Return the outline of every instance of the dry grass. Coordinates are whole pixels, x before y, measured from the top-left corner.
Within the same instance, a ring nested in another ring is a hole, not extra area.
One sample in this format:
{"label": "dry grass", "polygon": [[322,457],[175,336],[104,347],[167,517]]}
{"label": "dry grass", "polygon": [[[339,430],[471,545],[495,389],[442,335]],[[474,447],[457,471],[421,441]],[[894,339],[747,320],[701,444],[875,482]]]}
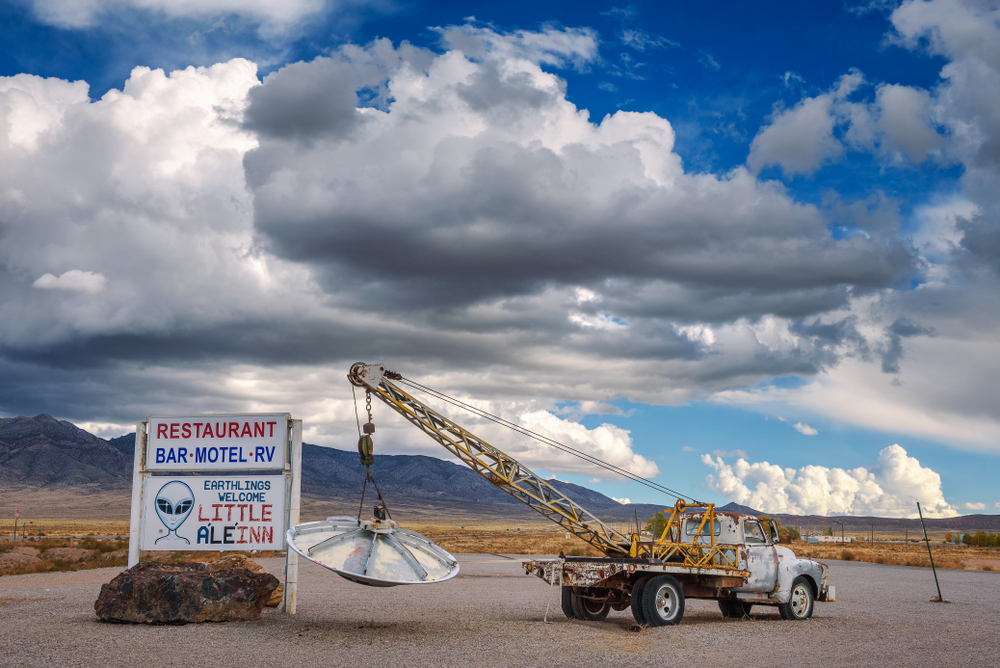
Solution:
{"label": "dry grass", "polygon": [[[930,567],[930,560],[925,544],[917,543],[853,543],[848,545],[824,544],[808,544],[797,541],[788,546],[799,556],[818,559],[830,559],[894,565]],[[970,570],[994,570],[1000,567],[1000,549],[936,544],[931,543],[931,548],[934,559],[934,565],[939,568]]]}
{"label": "dry grass", "polygon": [[[19,538],[24,530],[26,536],[127,536],[129,531],[129,521],[111,520],[40,519],[39,519],[34,519],[25,527],[19,523],[17,527],[17,534]],[[4,520],[0,525],[0,536],[12,536],[14,531],[14,522],[9,520]]]}
{"label": "dry grass", "polygon": [[560,527],[551,528],[551,525],[534,526],[521,524],[521,530],[501,525],[483,525],[463,529],[459,527],[434,525],[403,527],[425,535],[443,548],[453,553],[535,554],[557,554],[561,552],[569,556],[603,556],[603,554],[590,545],[572,535],[567,540],[565,531]]}
{"label": "dry grass", "polygon": [[[403,528],[421,533],[452,553],[537,554],[557,554],[561,552],[569,556],[603,556],[596,549],[572,535],[567,539],[563,529],[546,522],[509,522],[485,521],[467,525],[431,521],[424,523],[404,522]],[[79,562],[45,558],[45,549],[40,552],[41,563],[0,566],[0,575],[36,572],[44,572],[127,565],[127,555],[111,559],[104,559],[111,551],[127,549],[128,522],[115,521],[59,520],[38,520],[38,526],[45,524],[47,534],[58,533],[80,536],[75,546],[98,551],[92,558]],[[788,546],[799,556],[820,559],[830,559],[896,565],[928,567],[930,563],[924,543],[892,543],[812,544],[796,541]],[[1000,549],[932,544],[935,566],[954,569],[1000,571]],[[142,559],[169,563],[181,561],[210,561],[218,559],[220,552],[143,552]],[[0,554],[18,545],[37,547],[71,547],[73,540],[42,538],[37,542],[0,542]],[[122,537],[106,541],[85,537],[89,535],[109,535]],[[246,555],[256,558],[278,556],[284,553],[268,552]]]}

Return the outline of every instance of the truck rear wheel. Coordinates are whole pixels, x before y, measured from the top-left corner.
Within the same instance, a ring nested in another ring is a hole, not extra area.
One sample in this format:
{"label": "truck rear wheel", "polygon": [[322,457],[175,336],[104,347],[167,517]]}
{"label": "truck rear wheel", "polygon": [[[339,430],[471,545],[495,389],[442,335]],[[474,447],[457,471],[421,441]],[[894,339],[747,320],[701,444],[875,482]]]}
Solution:
{"label": "truck rear wheel", "polygon": [[563,586],[561,589],[561,608],[566,617],[570,619],[575,619],[576,615],[572,603],[573,598],[575,597],[570,587]]}
{"label": "truck rear wheel", "polygon": [[610,611],[610,604],[606,601],[600,601],[583,597],[576,595],[572,595],[572,604],[576,619],[587,621],[603,621],[608,615]]}
{"label": "truck rear wheel", "polygon": [[749,617],[752,607],[752,603],[729,599],[719,599],[718,603],[723,617],[740,619]]}
{"label": "truck rear wheel", "polygon": [[678,581],[670,575],[663,574],[650,578],[644,585],[642,591],[642,611],[648,625],[656,626],[676,625],[682,620],[684,612],[684,596],[683,589]]}
{"label": "truck rear wheel", "polygon": [[786,620],[804,620],[810,618],[812,614],[814,605],[814,597],[812,588],[808,580],[802,576],[798,576],[793,581],[791,589],[791,595],[788,602],[779,606],[779,612],[782,618]]}
{"label": "truck rear wheel", "polygon": [[648,575],[637,578],[632,587],[630,594],[630,605],[633,616],[637,624],[642,625],[649,625],[642,610],[642,593],[645,585],[649,579]]}

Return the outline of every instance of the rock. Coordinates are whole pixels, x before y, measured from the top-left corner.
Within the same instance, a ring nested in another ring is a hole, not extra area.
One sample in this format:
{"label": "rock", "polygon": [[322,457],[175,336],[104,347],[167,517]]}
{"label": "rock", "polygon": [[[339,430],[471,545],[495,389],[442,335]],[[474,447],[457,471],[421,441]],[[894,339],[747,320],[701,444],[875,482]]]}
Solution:
{"label": "rock", "polygon": [[117,575],[110,583],[103,585],[94,607],[98,617],[106,621],[128,623],[172,624],[195,623],[207,621],[243,621],[259,619],[262,609],[278,585],[278,579],[268,573],[254,573],[245,568],[229,568],[215,572],[202,563],[183,562],[174,564],[164,564],[146,561]]}
{"label": "rock", "polygon": [[[230,554],[215,561],[207,564],[210,569],[215,570],[223,570],[229,568],[245,568],[254,573],[267,573],[267,570],[259,564],[246,556],[241,554]],[[281,603],[283,599],[284,587],[281,582],[272,594],[265,607],[278,607]]]}

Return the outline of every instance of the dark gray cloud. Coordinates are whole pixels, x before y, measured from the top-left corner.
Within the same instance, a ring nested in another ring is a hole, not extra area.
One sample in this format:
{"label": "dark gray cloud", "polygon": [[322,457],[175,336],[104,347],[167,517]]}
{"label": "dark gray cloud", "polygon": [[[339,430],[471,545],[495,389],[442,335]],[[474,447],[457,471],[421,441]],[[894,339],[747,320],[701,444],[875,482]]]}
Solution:
{"label": "dark gray cloud", "polygon": [[883,372],[896,374],[900,373],[900,361],[903,357],[903,339],[916,336],[933,336],[933,330],[913,322],[904,317],[900,317],[887,328],[888,344],[881,354]]}
{"label": "dark gray cloud", "polygon": [[[830,237],[824,212],[796,204],[780,192],[738,174],[730,182],[671,175],[672,184],[652,182],[640,148],[643,128],[608,144],[582,131],[578,141],[551,148],[551,137],[538,137],[538,128],[564,112],[561,88],[535,90],[538,100],[547,99],[551,114],[538,103],[496,94],[496,62],[455,83],[441,82],[434,107],[392,109],[365,138],[347,144],[318,142],[311,150],[290,152],[283,142],[267,138],[244,159],[255,196],[255,225],[268,249],[284,258],[312,265],[328,291],[355,294],[364,302],[394,300],[403,308],[466,304],[563,285],[594,285],[603,281],[660,282],[692,291],[716,291],[717,301],[737,296],[744,316],[779,310],[811,315],[845,303],[847,287],[869,291],[891,285],[911,269],[911,257],[890,228],[856,217],[854,224],[870,233],[838,241]],[[754,311],[755,297],[763,301],[784,293],[790,297],[787,309],[771,298],[770,309]],[[424,160],[400,166],[399,154],[422,150]],[[482,126],[476,138],[450,132],[452,127]],[[510,85],[523,90],[529,78],[519,71]],[[669,160],[670,144],[655,147]],[[498,117],[500,138],[490,139]]]}
{"label": "dark gray cloud", "polygon": [[250,102],[244,117],[244,127],[265,137],[283,138],[308,138],[327,135],[342,136],[350,132],[359,120],[357,90],[361,85],[356,69],[345,63],[326,58],[319,58],[309,63],[300,62],[289,65],[265,78],[265,85],[251,89],[248,94]]}

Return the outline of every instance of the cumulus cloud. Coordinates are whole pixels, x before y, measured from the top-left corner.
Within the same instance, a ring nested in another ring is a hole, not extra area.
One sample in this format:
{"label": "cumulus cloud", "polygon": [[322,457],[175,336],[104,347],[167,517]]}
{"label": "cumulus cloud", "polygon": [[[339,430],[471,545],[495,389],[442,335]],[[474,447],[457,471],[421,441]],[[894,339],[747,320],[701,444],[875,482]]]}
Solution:
{"label": "cumulus cloud", "polygon": [[[935,118],[937,102],[929,91],[896,84],[880,84],[875,89],[874,99],[868,102],[851,100],[852,96],[868,86],[861,71],[853,70],[839,78],[829,91],[815,96],[803,98],[791,108],[776,107],[771,124],[761,129],[753,140],[747,163],[755,173],[769,165],[779,165],[787,175],[801,174],[810,175],[823,166],[844,156],[850,150],[876,153],[889,163],[919,163],[931,156],[941,157],[947,140],[938,130]],[[786,87],[791,79],[786,74]]]}
{"label": "cumulus cloud", "polygon": [[683,446],[682,449],[683,452],[693,452],[697,451],[697,449],[691,446]]}
{"label": "cumulus cloud", "polygon": [[624,498],[612,497],[612,499],[623,505],[631,504],[632,503],[630,499],[628,498]]}
{"label": "cumulus cloud", "polygon": [[95,294],[104,290],[107,283],[107,278],[99,273],[77,270],[69,270],[57,277],[50,273],[46,273],[39,277],[32,285],[37,288],[49,290],[60,290],[80,292]]}
{"label": "cumulus cloud", "polygon": [[795,430],[803,434],[808,436],[817,435],[819,432],[814,428],[803,422],[799,422],[792,426]]}
{"label": "cumulus cloud", "polygon": [[829,515],[834,514],[863,515],[890,517],[917,517],[915,503],[919,501],[926,515],[932,517],[949,517],[958,515],[957,510],[944,500],[939,473],[922,466],[898,444],[884,448],[873,465],[849,470],[811,465],[800,469],[786,468],[766,462],[751,463],[742,458],[731,464],[704,454],[701,461],[716,472],[706,477],[706,484],[712,490],[738,503],[772,513]]}
{"label": "cumulus cloud", "polygon": [[961,510],[982,511],[986,509],[986,504],[981,502],[967,502],[961,505]]}
{"label": "cumulus cloud", "polygon": [[[773,310],[798,318],[824,311],[847,299],[847,285],[883,286],[908,267],[908,254],[894,238],[873,227],[872,236],[839,241],[830,237],[823,214],[739,169],[724,177],[686,174],[673,150],[673,127],[655,114],[619,112],[595,123],[565,98],[564,82],[537,66],[545,60],[525,44],[551,43],[565,66],[592,53],[585,35],[530,37],[472,25],[441,30],[450,46],[463,48],[440,55],[394,48],[385,41],[289,67],[270,75],[252,95],[246,118],[277,118],[245,160],[262,247],[285,260],[308,266],[334,304],[384,304],[411,327],[438,327],[474,346],[484,326],[502,329],[526,360],[541,329],[564,356],[614,354],[647,360],[693,360],[724,349],[747,363],[771,366],[796,355],[795,365],[825,365],[830,349],[818,350],[811,335],[780,337],[781,322],[762,315]],[[350,109],[352,91],[344,89],[343,122],[319,123],[311,133],[291,129],[307,127],[291,118],[283,121],[268,110],[282,101],[284,89],[329,92],[330,72],[350,70],[363,61],[384,71],[387,105]],[[481,347],[480,362],[514,363],[506,355],[512,345]],[[378,261],[356,251],[359,247],[377,248]],[[779,259],[777,264],[758,262],[764,255]]]}

